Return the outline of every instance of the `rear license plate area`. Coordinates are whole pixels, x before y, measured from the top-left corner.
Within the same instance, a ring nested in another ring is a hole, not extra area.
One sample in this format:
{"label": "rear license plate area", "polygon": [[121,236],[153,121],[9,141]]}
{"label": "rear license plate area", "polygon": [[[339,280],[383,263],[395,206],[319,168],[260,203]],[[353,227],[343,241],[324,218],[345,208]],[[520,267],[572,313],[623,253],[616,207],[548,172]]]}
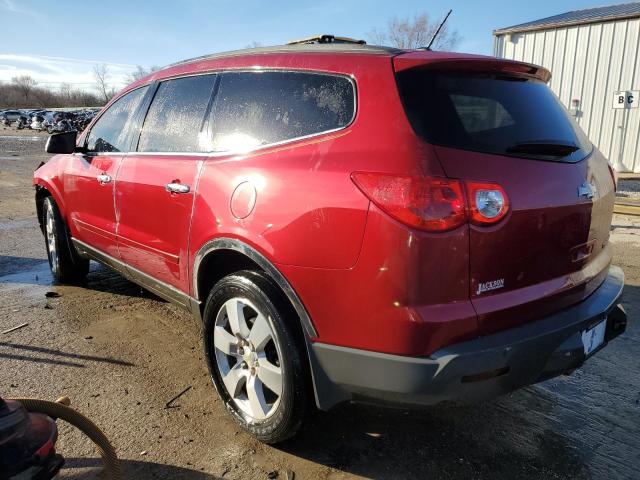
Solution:
{"label": "rear license plate area", "polygon": [[604,344],[607,322],[608,320],[604,319],[589,329],[582,331],[581,333],[585,356],[587,357],[594,353]]}

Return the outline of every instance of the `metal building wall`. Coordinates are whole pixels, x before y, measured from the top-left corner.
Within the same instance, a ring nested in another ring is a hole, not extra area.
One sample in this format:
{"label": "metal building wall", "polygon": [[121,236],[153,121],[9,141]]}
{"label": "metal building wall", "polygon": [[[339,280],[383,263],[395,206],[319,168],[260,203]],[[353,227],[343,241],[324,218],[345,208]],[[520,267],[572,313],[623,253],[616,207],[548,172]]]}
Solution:
{"label": "metal building wall", "polygon": [[494,37],[494,56],[534,63],[548,68],[552,74],[550,86],[569,109],[573,98],[579,100],[577,120],[592,141],[614,165],[622,163],[624,171],[640,172],[640,108],[624,110],[612,108],[614,90],[640,90],[640,63],[639,59],[640,19],[636,18],[612,22],[598,23],[511,34],[511,41],[505,33]]}

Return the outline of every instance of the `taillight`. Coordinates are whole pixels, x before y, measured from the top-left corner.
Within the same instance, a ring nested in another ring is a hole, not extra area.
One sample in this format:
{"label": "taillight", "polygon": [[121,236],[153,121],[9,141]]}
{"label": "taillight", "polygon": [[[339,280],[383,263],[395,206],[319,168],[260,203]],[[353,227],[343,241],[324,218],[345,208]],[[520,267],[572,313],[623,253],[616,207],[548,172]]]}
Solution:
{"label": "taillight", "polygon": [[459,180],[434,177],[412,176],[403,176],[390,174],[357,172],[352,174],[352,178],[356,184],[370,200],[390,216],[403,223],[415,228],[427,231],[439,232],[453,229],[465,223],[467,216],[462,184]]}
{"label": "taillight", "polygon": [[507,213],[509,208],[509,202],[505,191],[500,185],[493,183],[465,181],[469,206],[469,219],[471,223],[478,225],[486,225],[499,222]]}
{"label": "taillight", "polygon": [[485,226],[497,223],[505,217],[509,210],[509,199],[504,189],[497,183],[464,181],[466,189],[466,200],[462,180],[435,177],[407,176],[380,173],[356,172],[352,174],[353,181],[367,197],[387,214],[406,225],[426,231],[439,232],[453,229],[468,221],[476,225]]}

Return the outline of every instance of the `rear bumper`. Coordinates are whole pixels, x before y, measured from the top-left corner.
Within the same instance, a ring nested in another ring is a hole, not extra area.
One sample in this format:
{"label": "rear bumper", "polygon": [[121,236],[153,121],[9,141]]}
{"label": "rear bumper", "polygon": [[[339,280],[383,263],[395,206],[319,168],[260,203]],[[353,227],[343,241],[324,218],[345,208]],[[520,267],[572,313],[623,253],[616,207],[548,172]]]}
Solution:
{"label": "rear bumper", "polygon": [[586,359],[580,333],[607,318],[605,340],[601,348],[626,329],[627,315],[618,303],[623,290],[624,274],[620,268],[611,266],[606,278],[599,288],[579,304],[546,318],[481,338],[452,345],[436,352],[428,358],[399,356],[316,343],[312,344],[314,354],[330,385],[340,391],[342,399],[348,399],[400,405],[429,405],[449,400],[476,401],[496,396],[570,371],[582,365]]}

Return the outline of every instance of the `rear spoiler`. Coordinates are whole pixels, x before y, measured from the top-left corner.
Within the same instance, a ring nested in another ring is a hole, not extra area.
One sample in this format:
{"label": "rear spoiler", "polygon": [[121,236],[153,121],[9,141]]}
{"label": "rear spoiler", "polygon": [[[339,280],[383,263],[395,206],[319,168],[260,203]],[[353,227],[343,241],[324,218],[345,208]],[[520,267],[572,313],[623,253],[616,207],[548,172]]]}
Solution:
{"label": "rear spoiler", "polygon": [[394,69],[398,72],[416,68],[421,69],[435,69],[480,72],[503,73],[518,75],[537,79],[547,83],[551,77],[550,71],[543,67],[527,63],[486,56],[462,54],[456,54],[447,52],[413,51],[393,57]]}

